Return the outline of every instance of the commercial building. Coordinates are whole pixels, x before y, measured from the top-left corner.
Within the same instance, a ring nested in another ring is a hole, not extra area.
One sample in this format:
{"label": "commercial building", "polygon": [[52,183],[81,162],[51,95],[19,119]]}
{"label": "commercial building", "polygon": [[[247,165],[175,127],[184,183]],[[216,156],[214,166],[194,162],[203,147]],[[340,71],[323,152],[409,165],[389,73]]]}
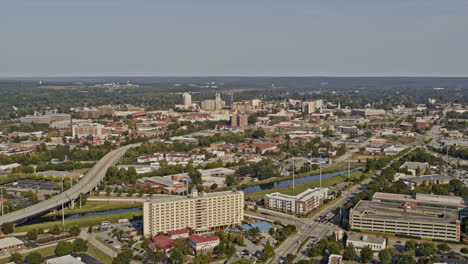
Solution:
{"label": "commercial building", "polygon": [[299,215],[304,215],[308,213],[322,204],[324,200],[328,198],[328,188],[316,188],[312,189],[309,189],[299,194],[294,196],[277,193],[273,193],[265,195],[265,207],[268,208],[288,213],[291,213]]}
{"label": "commercial building", "polygon": [[103,125],[95,123],[77,123],[72,126],[72,136],[74,137],[78,137],[78,138],[90,136],[94,137],[98,137],[101,138],[102,136],[102,131],[104,127]]}
{"label": "commercial building", "polygon": [[190,94],[188,93],[183,93],[182,95],[183,101],[182,99],[182,104],[187,108],[191,107],[192,103],[192,99]]}
{"label": "commercial building", "polygon": [[360,250],[365,247],[369,247],[374,251],[379,251],[386,248],[386,238],[373,236],[369,235],[365,235],[357,233],[352,233],[347,236],[346,246],[348,246],[352,245],[355,249]]}
{"label": "commercial building", "polygon": [[429,164],[426,162],[415,162],[407,161],[399,167],[400,171],[406,170],[412,174],[414,176],[416,176],[423,175],[428,168],[429,168]]}
{"label": "commercial building", "polygon": [[8,237],[0,239],[0,252],[8,251],[12,250],[16,250],[20,249],[24,247],[24,242],[21,240],[15,237]]}
{"label": "commercial building", "polygon": [[302,112],[308,114],[315,113],[316,111],[316,102],[314,101],[310,101],[312,102],[303,102],[302,105]]}
{"label": "commercial building", "polygon": [[203,254],[208,254],[213,252],[214,248],[220,244],[220,240],[218,236],[207,237],[203,237],[198,235],[191,235],[188,239],[191,245],[193,250],[196,255]]}
{"label": "commercial building", "polygon": [[357,115],[365,117],[372,117],[381,116],[385,116],[386,114],[385,110],[381,109],[353,109],[351,113],[354,115]]}
{"label": "commercial building", "polygon": [[425,175],[421,176],[418,176],[400,177],[401,181],[402,180],[413,188],[424,184],[426,185],[437,184],[448,184],[451,180],[455,179],[453,177],[444,175]]}
{"label": "commercial building", "polygon": [[349,221],[352,229],[391,233],[410,236],[453,241],[459,241],[461,232],[461,223],[459,220],[459,212],[455,209],[444,209],[432,208],[425,206],[414,205],[412,206],[386,202],[370,201],[361,200],[350,212]]}
{"label": "commercial building", "polygon": [[171,230],[175,230],[187,228],[191,228],[196,232],[203,232],[240,224],[243,221],[244,215],[243,207],[244,203],[244,193],[240,191],[230,191],[211,193],[202,193],[198,194],[194,189],[191,196],[177,196],[164,198],[152,199],[143,203],[143,231],[145,236],[152,236],[161,232],[167,232]]}
{"label": "commercial building", "polygon": [[231,127],[247,127],[248,125],[248,116],[246,115],[233,115],[230,117],[230,121]]}
{"label": "commercial building", "polygon": [[58,257],[50,259],[48,259],[46,263],[49,264],[85,264],[85,262],[82,262],[80,257],[78,257],[76,258],[70,255],[66,255],[64,256]]}
{"label": "commercial building", "polygon": [[22,124],[30,124],[34,123],[41,124],[49,124],[55,122],[62,121],[66,121],[70,122],[71,118],[71,114],[57,113],[48,113],[44,115],[26,115],[25,117],[21,117],[20,119]]}
{"label": "commercial building", "polygon": [[225,101],[222,100],[220,95],[218,92],[214,100],[205,100],[201,102],[201,106],[202,110],[209,111],[220,110],[224,108],[225,106]]}
{"label": "commercial building", "polygon": [[468,215],[468,202],[461,197],[443,195],[425,194],[421,194],[419,193],[414,195],[398,194],[376,192],[371,199],[374,201],[381,202],[396,203],[394,204],[413,206],[413,205],[422,206],[428,207],[441,210],[448,209],[457,209],[460,213],[460,220]]}

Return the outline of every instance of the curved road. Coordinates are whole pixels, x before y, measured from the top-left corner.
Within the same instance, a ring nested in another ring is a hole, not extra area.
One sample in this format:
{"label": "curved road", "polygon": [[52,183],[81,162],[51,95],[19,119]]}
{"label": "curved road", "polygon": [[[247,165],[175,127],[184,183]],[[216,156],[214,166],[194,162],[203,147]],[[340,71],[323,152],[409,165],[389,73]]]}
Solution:
{"label": "curved road", "polygon": [[[135,144],[127,145],[111,151],[100,160],[96,164],[77,184],[63,193],[63,199],[65,204],[78,198],[81,193],[87,193],[93,190],[104,179],[107,169],[115,164],[125,153],[130,148],[140,145],[142,143],[137,143]],[[18,222],[34,216],[39,215],[59,207],[61,207],[62,201],[62,195],[60,194],[49,199],[17,211],[1,216],[0,217],[0,224],[7,222]]]}

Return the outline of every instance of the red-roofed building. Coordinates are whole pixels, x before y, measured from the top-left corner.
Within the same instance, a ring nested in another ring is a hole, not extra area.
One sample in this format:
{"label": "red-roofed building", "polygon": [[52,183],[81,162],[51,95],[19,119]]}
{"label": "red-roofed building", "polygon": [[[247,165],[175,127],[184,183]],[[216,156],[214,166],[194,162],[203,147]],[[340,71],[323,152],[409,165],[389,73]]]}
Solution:
{"label": "red-roofed building", "polygon": [[212,253],[215,247],[218,246],[220,242],[219,237],[215,236],[209,237],[204,237],[197,235],[192,235],[188,237],[188,239],[196,255],[201,254],[203,254]]}
{"label": "red-roofed building", "polygon": [[190,236],[190,233],[189,229],[181,229],[179,230],[169,231],[168,234],[172,239],[187,238]]}
{"label": "red-roofed building", "polygon": [[154,237],[153,238],[153,242],[149,244],[149,247],[153,249],[153,250],[158,249],[164,249],[165,252],[169,251],[173,246],[174,239],[171,238],[165,235],[159,235]]}

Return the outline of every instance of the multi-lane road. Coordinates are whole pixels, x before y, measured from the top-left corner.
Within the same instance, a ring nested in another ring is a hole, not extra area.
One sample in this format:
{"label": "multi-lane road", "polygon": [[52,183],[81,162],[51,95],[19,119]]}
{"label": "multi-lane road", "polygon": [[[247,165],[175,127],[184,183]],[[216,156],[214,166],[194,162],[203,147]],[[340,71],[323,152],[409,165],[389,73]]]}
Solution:
{"label": "multi-lane road", "polygon": [[97,187],[104,178],[106,174],[107,169],[112,166],[118,161],[119,161],[128,149],[139,145],[140,143],[123,146],[108,153],[100,160],[96,164],[77,184],[67,190],[63,194],[56,195],[49,199],[25,208],[2,216],[0,216],[0,224],[7,222],[12,222],[16,223],[25,220],[34,216],[40,215],[54,209],[61,207],[62,203],[68,203],[77,199],[82,194],[90,192],[96,187]]}

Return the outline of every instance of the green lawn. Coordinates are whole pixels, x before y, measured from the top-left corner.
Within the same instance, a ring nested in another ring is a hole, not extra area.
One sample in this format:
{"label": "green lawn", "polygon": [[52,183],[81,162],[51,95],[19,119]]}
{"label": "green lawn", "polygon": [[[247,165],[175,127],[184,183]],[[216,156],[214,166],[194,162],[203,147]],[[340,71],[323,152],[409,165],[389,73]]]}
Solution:
{"label": "green lawn", "polygon": [[[295,189],[292,189],[292,186],[285,187],[266,190],[261,191],[248,194],[245,195],[245,198],[255,199],[262,199],[267,194],[275,192],[278,192],[289,195],[296,195],[310,188],[320,187],[320,180],[316,180],[309,182],[295,185]],[[344,182],[348,178],[347,174],[342,175],[324,179],[322,179],[322,187],[327,187]],[[358,178],[364,173],[361,171],[356,171],[351,173],[351,179]]]}
{"label": "green lawn", "polygon": [[[32,252],[37,252],[41,254],[41,255],[45,257],[47,256],[54,255],[55,253],[55,247],[57,246],[53,245],[55,246],[50,246],[42,248],[41,249],[35,250],[22,254],[23,258],[27,255]],[[0,259],[0,264],[4,264],[9,262],[9,257],[4,258]]]}
{"label": "green lawn", "polygon": [[[88,249],[86,252],[88,255],[106,264],[111,264],[112,262],[112,258],[95,247],[92,244],[88,243]],[[24,258],[29,254],[32,252],[37,252],[41,254],[41,255],[45,257],[50,256],[55,254],[55,250],[56,246],[54,245],[35,250],[33,250],[29,252],[25,253],[22,254],[23,258]],[[5,258],[0,259],[0,264],[4,264],[9,262],[9,257]]]}
{"label": "green lawn", "polygon": [[112,262],[112,258],[108,255],[104,253],[97,248],[92,245],[93,244],[88,243],[88,249],[86,253],[90,256],[106,264],[111,264]]}
{"label": "green lawn", "polygon": [[[66,207],[64,211],[65,215],[79,214],[83,213],[92,212],[99,212],[111,210],[122,209],[141,207],[142,207],[142,203],[128,203],[98,202],[90,201],[80,208],[79,207],[79,203],[76,203],[74,209],[67,208]],[[56,211],[58,212],[46,214],[45,217],[52,216],[61,216],[61,210]]]}
{"label": "green lawn", "polygon": [[[65,220],[65,225],[66,229],[70,228],[75,225],[77,225],[80,227],[86,227],[92,225],[100,225],[102,221],[109,221],[114,223],[121,219],[126,218],[130,220],[135,219],[140,219],[142,216],[142,211],[137,211],[133,212],[130,212],[100,216],[92,216],[84,218],[69,220]],[[15,227],[14,232],[17,233],[22,232],[26,232],[30,230],[39,228],[40,227],[44,229],[49,229],[56,225],[61,226],[62,222],[60,221],[53,221],[47,222],[27,225]]]}

